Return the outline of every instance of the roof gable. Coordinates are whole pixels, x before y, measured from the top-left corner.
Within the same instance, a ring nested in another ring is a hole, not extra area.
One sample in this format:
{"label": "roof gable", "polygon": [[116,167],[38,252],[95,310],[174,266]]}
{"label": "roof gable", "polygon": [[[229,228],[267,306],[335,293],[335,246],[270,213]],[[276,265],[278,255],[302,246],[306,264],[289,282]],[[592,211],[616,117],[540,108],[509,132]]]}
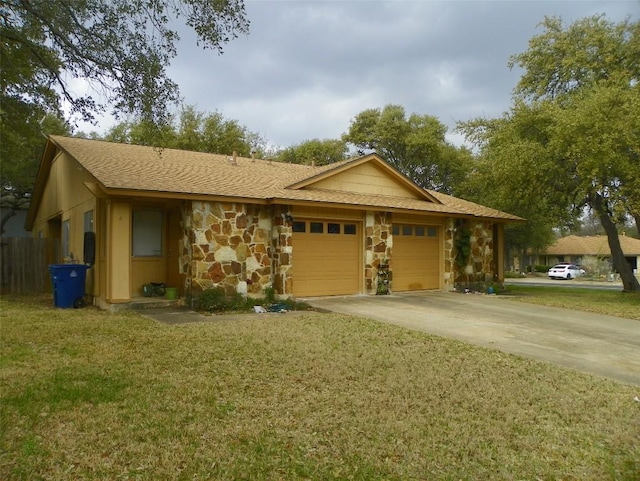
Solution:
{"label": "roof gable", "polygon": [[440,203],[438,199],[393,168],[377,155],[372,154],[331,165],[319,172],[315,172],[309,177],[287,187],[296,190],[300,189],[305,190],[317,189],[322,190],[398,197]]}

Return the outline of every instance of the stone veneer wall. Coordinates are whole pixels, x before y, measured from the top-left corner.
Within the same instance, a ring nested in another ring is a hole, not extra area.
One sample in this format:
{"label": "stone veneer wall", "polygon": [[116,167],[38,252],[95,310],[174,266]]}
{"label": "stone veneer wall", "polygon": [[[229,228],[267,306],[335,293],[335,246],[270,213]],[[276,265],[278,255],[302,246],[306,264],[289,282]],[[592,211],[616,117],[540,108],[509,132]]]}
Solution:
{"label": "stone veneer wall", "polygon": [[453,218],[447,218],[444,228],[444,287],[445,291],[453,288],[455,283],[457,266],[455,262],[455,250],[454,239],[456,226]]}
{"label": "stone veneer wall", "polygon": [[185,225],[189,226],[187,237],[183,242],[181,262],[182,273],[186,275],[189,295],[193,297],[203,290],[215,287],[223,287],[228,293],[235,292],[254,294],[261,294],[264,288],[271,286],[273,250],[271,246],[271,234],[273,223],[270,208],[245,204],[193,201],[191,213],[186,213]]}
{"label": "stone veneer wall", "polygon": [[293,269],[292,264],[293,251],[292,226],[283,220],[283,216],[288,210],[284,207],[274,207],[274,222],[272,231],[273,259],[273,269],[274,273],[273,282],[273,286],[277,294],[281,297],[287,297],[291,296],[293,287],[292,280]]}
{"label": "stone veneer wall", "polygon": [[391,213],[381,212],[367,212],[365,222],[365,291],[368,295],[377,293],[378,273],[378,266],[386,261],[391,260],[392,240],[391,230],[392,228],[392,217]]}
{"label": "stone veneer wall", "polygon": [[181,220],[180,224],[182,231],[181,239],[179,241],[179,250],[180,254],[179,259],[179,273],[184,275],[184,285],[183,285],[185,297],[191,298],[191,293],[192,265],[191,261],[192,257],[192,247],[195,240],[195,236],[190,228],[192,216],[192,211],[190,208],[191,203],[187,202],[181,211]]}
{"label": "stone veneer wall", "polygon": [[[448,223],[445,244],[445,272],[449,272],[446,267],[452,268],[453,275],[456,284],[466,284],[482,282],[489,282],[493,281],[496,267],[494,261],[494,252],[493,223],[486,221],[471,221],[465,220],[456,227],[454,222]],[[470,233],[470,244],[471,250],[467,264],[461,270],[455,260],[455,237],[456,233],[453,229],[457,227],[469,229]],[[446,253],[449,247],[453,255],[448,257]],[[451,259],[450,264],[447,259]]]}

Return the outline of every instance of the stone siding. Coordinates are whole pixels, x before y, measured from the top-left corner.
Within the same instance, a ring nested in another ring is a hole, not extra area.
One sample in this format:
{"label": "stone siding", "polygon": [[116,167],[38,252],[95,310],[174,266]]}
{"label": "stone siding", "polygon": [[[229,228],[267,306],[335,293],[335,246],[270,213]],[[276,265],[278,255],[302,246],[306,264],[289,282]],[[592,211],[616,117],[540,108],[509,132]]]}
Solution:
{"label": "stone siding", "polygon": [[451,290],[455,284],[456,274],[455,251],[454,239],[456,231],[456,225],[454,219],[448,218],[446,221],[444,228],[444,286],[445,290]]}
{"label": "stone siding", "polygon": [[192,297],[200,291],[214,287],[222,287],[228,292],[239,292],[245,294],[261,294],[264,288],[271,286],[273,250],[271,246],[271,233],[273,224],[269,208],[244,204],[194,201],[192,205],[189,222],[188,237],[190,248],[183,247],[182,271],[187,277]]}
{"label": "stone siding", "polygon": [[[458,220],[448,225],[445,243],[445,273],[448,267],[453,268],[455,285],[467,285],[475,283],[493,282],[496,272],[494,257],[493,223],[488,221],[464,220]],[[463,267],[458,264],[457,259],[460,254],[456,246],[456,240],[462,232],[466,232],[469,242],[469,254]],[[452,255],[446,256],[447,249],[451,249]],[[447,259],[451,259],[450,264]]]}
{"label": "stone siding", "polygon": [[367,212],[365,222],[365,292],[368,294],[376,294],[378,285],[378,267],[382,264],[387,263],[391,257],[392,243],[392,217],[391,213],[383,212]]}
{"label": "stone siding", "polygon": [[274,254],[274,267],[273,286],[279,297],[288,297],[292,295],[292,291],[293,285],[292,281],[293,267],[292,263],[293,259],[292,227],[290,223],[285,222],[283,215],[287,213],[287,209],[283,207],[275,207],[274,220],[272,232],[272,242]]}
{"label": "stone siding", "polygon": [[[284,214],[288,211],[285,206],[259,206],[237,203],[197,202],[183,212],[180,269],[186,280],[185,291],[188,297],[197,297],[200,291],[214,287],[222,287],[228,292],[238,292],[250,295],[261,295],[266,287],[273,287],[280,298],[292,296],[292,279],[295,254],[290,223],[286,222]],[[450,218],[445,222],[443,231],[444,253],[444,289],[475,283],[492,281],[495,275],[494,254],[493,222]],[[364,250],[365,258],[364,273],[364,288],[366,294],[377,294],[379,265],[392,262],[393,237],[392,232],[392,214],[388,212],[369,212],[365,215]],[[462,231],[466,237],[469,255],[464,265],[458,265],[460,238]]]}

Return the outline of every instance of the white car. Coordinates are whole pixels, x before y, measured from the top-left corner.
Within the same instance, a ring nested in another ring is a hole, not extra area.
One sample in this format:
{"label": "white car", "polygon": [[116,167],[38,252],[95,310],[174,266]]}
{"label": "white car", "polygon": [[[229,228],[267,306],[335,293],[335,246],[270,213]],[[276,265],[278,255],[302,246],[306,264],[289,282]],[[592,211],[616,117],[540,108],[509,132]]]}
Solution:
{"label": "white car", "polygon": [[585,274],[585,271],[578,266],[571,264],[562,263],[554,266],[548,270],[548,277],[552,279],[570,279],[579,277]]}

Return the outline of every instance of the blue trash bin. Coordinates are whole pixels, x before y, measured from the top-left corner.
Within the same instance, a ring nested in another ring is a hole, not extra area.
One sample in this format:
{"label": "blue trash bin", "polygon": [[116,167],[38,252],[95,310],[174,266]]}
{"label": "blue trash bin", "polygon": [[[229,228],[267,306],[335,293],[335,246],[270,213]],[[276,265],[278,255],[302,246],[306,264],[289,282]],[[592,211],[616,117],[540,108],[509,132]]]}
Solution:
{"label": "blue trash bin", "polygon": [[88,266],[81,264],[61,264],[57,265],[50,265],[49,269],[51,277],[55,307],[65,308],[80,307],[84,306],[84,298],[86,273]]}

